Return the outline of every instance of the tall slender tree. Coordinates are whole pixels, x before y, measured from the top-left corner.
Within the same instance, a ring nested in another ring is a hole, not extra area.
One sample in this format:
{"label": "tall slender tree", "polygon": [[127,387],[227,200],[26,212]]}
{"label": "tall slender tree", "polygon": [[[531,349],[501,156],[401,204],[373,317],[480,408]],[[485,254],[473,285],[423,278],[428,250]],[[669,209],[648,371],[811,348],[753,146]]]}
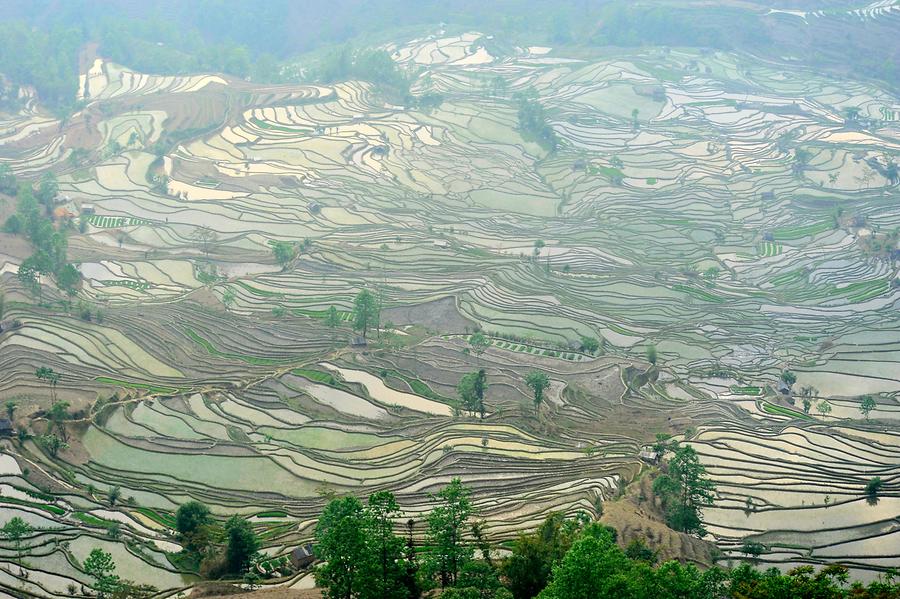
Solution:
{"label": "tall slender tree", "polygon": [[431,497],[438,504],[427,517],[428,526],[426,537],[432,550],[426,557],[427,572],[437,578],[442,588],[453,586],[462,568],[472,559],[474,551],[472,545],[467,542],[463,535],[467,522],[472,513],[471,492],[459,478],[453,478],[448,486]]}

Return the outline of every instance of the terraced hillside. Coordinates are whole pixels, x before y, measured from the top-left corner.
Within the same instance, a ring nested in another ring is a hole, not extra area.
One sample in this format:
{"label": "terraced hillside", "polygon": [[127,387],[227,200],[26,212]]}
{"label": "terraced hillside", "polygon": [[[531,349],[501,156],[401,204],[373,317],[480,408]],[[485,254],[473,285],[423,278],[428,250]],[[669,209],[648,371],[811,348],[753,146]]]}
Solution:
{"label": "terraced hillside", "polygon": [[[553,510],[594,512],[641,472],[640,449],[660,431],[691,440],[718,485],[718,501],[704,513],[711,536],[729,559],[740,559],[743,542],[756,539],[770,549],[760,560],[781,567],[841,560],[863,578],[900,564],[900,402],[900,332],[897,233],[900,215],[895,163],[900,145],[900,99],[873,84],[826,77],[798,66],[740,54],[661,48],[618,54],[512,47],[486,34],[438,33],[386,48],[413,79],[412,95],[439,99],[425,109],[393,105],[370,83],[262,86],[217,75],[165,77],[136,73],[101,58],[87,61],[81,84],[84,109],[62,124],[33,104],[0,122],[0,159],[24,180],[52,169],[59,181],[59,203],[80,221],[67,250],[85,279],[68,309],[48,279],[40,302],[20,286],[16,273],[29,251],[20,238],[0,234],[0,274],[6,299],[4,318],[22,325],[0,334],[0,399],[17,402],[16,421],[42,435],[51,425],[38,414],[55,396],[73,404],[67,447],[54,456],[35,440],[2,441],[0,488],[3,513],[24,517],[36,530],[22,542],[28,566],[0,568],[0,588],[19,588],[41,597],[63,597],[88,579],[78,566],[95,545],[114,553],[121,575],[174,593],[196,579],[178,566],[170,513],[187,498],[202,499],[218,515],[251,514],[270,556],[282,555],[309,538],[325,491],[366,493],[391,488],[410,518],[429,508],[428,494],[458,475],[470,486],[493,539],[509,539]],[[365,287],[382,297],[387,332],[367,347],[349,346],[352,298]],[[484,420],[460,413],[455,400],[459,377],[478,367],[489,373],[488,414]],[[523,377],[537,367],[552,378],[545,412],[535,415]],[[539,104],[559,143],[554,151],[519,121]],[[467,351],[467,336],[478,327],[488,331],[492,344],[482,356]],[[879,502],[870,506],[862,489],[876,475],[884,482]],[[777,389],[784,370],[796,372],[796,400]],[[34,376],[40,366],[62,374],[54,388]],[[278,264],[273,251],[286,242],[298,253]],[[583,336],[603,340],[598,353],[581,351]],[[859,397],[868,393],[878,404],[864,419]],[[335,305],[342,323],[331,328],[325,317]],[[106,495],[119,486],[123,500],[111,506]],[[0,560],[9,563],[16,551],[4,543]],[[110,522],[122,525],[118,538],[107,535]],[[286,584],[311,585],[302,574]]]}

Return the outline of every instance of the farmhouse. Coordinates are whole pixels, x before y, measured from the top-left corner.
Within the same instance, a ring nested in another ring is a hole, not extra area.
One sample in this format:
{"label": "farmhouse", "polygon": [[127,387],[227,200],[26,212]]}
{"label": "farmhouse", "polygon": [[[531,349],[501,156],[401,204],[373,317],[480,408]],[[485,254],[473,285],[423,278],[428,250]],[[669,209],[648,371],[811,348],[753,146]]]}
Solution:
{"label": "farmhouse", "polygon": [[14,428],[12,422],[8,419],[0,419],[0,437],[10,437],[14,435]]}
{"label": "farmhouse", "polygon": [[315,558],[313,552],[313,547],[310,543],[291,550],[290,560],[293,567],[298,570],[305,568],[314,562]]}

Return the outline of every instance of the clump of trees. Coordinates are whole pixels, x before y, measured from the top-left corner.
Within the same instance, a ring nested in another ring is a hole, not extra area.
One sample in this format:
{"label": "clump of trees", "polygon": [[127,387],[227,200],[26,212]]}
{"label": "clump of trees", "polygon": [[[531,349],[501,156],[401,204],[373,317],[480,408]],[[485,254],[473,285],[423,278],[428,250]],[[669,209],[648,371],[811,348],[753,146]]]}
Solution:
{"label": "clump of trees", "polygon": [[381,303],[375,295],[367,289],[363,289],[357,295],[354,300],[352,316],[353,329],[359,332],[364,339],[367,338],[368,331],[372,328],[379,328],[380,322]]}
{"label": "clump of trees", "polygon": [[69,296],[74,296],[81,282],[81,274],[75,266],[67,262],[67,242],[66,229],[71,223],[67,221],[61,222],[58,228],[54,226],[50,215],[59,189],[53,174],[47,173],[42,178],[36,191],[28,184],[20,184],[17,190],[17,211],[6,220],[3,228],[7,233],[24,235],[30,242],[34,250],[33,254],[22,262],[18,271],[18,278],[23,287],[42,299],[42,289],[39,279],[40,274],[53,276],[59,289]]}
{"label": "clump of trees", "polygon": [[559,138],[549,121],[549,119],[543,106],[540,102],[537,92],[533,90],[530,90],[516,94],[518,109],[517,115],[519,131],[527,141],[533,141],[542,147],[546,152],[555,152],[560,143]]}
{"label": "clump of trees", "polygon": [[[410,534],[406,541],[395,533],[393,523],[400,520],[401,509],[390,492],[374,493],[365,505],[353,496],[332,499],[323,512],[316,531],[315,555],[324,562],[316,571],[316,580],[327,599],[415,599],[430,588],[441,587],[441,598],[460,599],[756,599],[807,597],[826,597],[830,599],[875,599],[900,596],[900,586],[889,577],[865,586],[857,582],[847,586],[847,567],[836,565],[827,566],[815,574],[812,566],[802,566],[782,575],[776,568],[762,573],[746,563],[731,571],[715,567],[702,572],[693,565],[670,561],[657,565],[659,553],[643,539],[636,539],[623,550],[618,544],[617,530],[591,520],[585,513],[569,520],[559,513],[550,514],[535,532],[519,535],[502,561],[492,556],[490,543],[484,538],[484,526],[476,521],[470,491],[458,478],[432,496],[436,506],[426,516],[425,544],[417,552],[412,540],[412,520],[407,523]],[[751,541],[744,545],[744,553],[754,561],[767,547]]]}
{"label": "clump of trees", "polygon": [[472,372],[463,376],[457,386],[457,390],[463,408],[473,414],[478,413],[482,419],[485,417],[486,411],[484,402],[485,394],[488,388],[487,377],[485,369],[479,369],[478,371]]}
{"label": "clump of trees", "polygon": [[666,511],[666,521],[672,529],[703,537],[706,533],[701,516],[701,508],[713,504],[715,492],[714,484],[707,478],[705,468],[700,462],[695,450],[689,445],[672,444],[664,446],[674,451],[674,455],[668,463],[668,472],[658,477],[653,484],[653,491],[661,500]]}
{"label": "clump of trees", "polygon": [[257,560],[260,541],[248,520],[234,515],[226,521],[224,526],[217,524],[208,507],[199,501],[189,501],[179,507],[175,514],[175,527],[179,534],[179,539],[185,549],[181,556],[185,562],[199,568],[200,573],[206,577],[213,578],[224,575],[239,576],[252,572]]}

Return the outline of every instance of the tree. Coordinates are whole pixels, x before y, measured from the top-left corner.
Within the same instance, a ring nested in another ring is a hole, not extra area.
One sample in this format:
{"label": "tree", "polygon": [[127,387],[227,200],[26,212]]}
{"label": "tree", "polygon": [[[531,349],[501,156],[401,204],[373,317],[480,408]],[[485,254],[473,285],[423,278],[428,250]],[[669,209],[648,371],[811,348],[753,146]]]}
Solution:
{"label": "tree", "polygon": [[461,569],[473,557],[473,548],[463,538],[462,533],[472,512],[470,496],[471,492],[458,478],[453,478],[447,487],[430,497],[439,504],[428,514],[427,523],[426,539],[432,550],[426,557],[426,571],[439,579],[442,588],[454,585]]}
{"label": "tree", "polygon": [[297,249],[295,243],[280,241],[275,241],[272,246],[274,255],[277,263],[284,269],[294,260],[297,254]]}
{"label": "tree", "polygon": [[468,411],[474,413],[480,413],[482,420],[485,416],[485,412],[484,397],[487,389],[486,372],[483,368],[480,370],[466,374],[461,379],[457,386],[457,391],[462,402],[463,407]]}
{"label": "tree", "polygon": [[208,526],[213,522],[209,508],[201,502],[192,500],[180,505],[175,514],[176,528],[187,548],[192,551],[198,552],[203,550],[208,543]]}
{"label": "tree", "polygon": [[766,547],[762,544],[758,542],[750,541],[745,541],[742,546],[741,552],[749,557],[755,559],[757,558],[766,551]]}
{"label": "tree", "polygon": [[316,527],[315,555],[324,562],[315,571],[316,584],[324,589],[324,596],[328,599],[349,599],[357,597],[369,580],[372,568],[371,554],[368,553],[367,536],[367,516],[363,505],[356,497],[348,496],[330,501],[323,512]]}
{"label": "tree", "polygon": [[56,277],[57,287],[71,297],[75,295],[82,280],[82,275],[74,265],[70,264],[64,264],[57,272]]}
{"label": "tree", "polygon": [[[51,389],[51,396],[52,402],[56,402],[55,391],[56,386],[61,378],[61,374],[56,372],[52,368],[46,367],[40,367],[35,370],[35,375],[38,379],[47,381],[50,385]],[[66,408],[69,406],[66,403]]]}
{"label": "tree", "polygon": [[539,239],[534,242],[534,246],[533,253],[535,261],[538,259],[542,250],[545,246],[545,241]]}
{"label": "tree", "polygon": [[825,400],[821,400],[816,406],[817,411],[819,411],[823,416],[827,415],[831,413],[832,409],[831,405]]}
{"label": "tree", "polygon": [[330,328],[332,333],[332,344],[335,340],[336,329],[341,323],[341,319],[339,314],[336,308],[332,304],[329,308],[326,314],[325,322],[326,326]]}
{"label": "tree", "polygon": [[864,416],[867,421],[871,411],[875,409],[877,405],[875,400],[872,395],[865,395],[861,397],[860,410]]}
{"label": "tree", "polygon": [[225,527],[227,537],[226,554],[226,565],[229,572],[233,574],[241,574],[249,568],[259,549],[260,545],[258,538],[247,520],[235,515],[228,520]]}
{"label": "tree", "polygon": [[47,434],[38,438],[38,443],[49,453],[51,457],[56,457],[60,451],[67,448],[69,445],[55,434]]}
{"label": "tree", "polygon": [[117,485],[112,487],[108,490],[107,495],[108,502],[111,506],[115,506],[121,498],[121,488]]}
{"label": "tree", "polygon": [[790,388],[795,384],[797,379],[795,374],[789,370],[784,370],[781,375],[781,380]]}
{"label": "tree", "polygon": [[367,540],[370,547],[369,553],[374,556],[370,578],[372,585],[366,595],[379,599],[402,599],[406,590],[403,584],[404,571],[403,556],[404,541],[394,534],[393,522],[399,515],[400,511],[394,495],[388,491],[379,491],[369,497],[366,516],[370,532]]}
{"label": "tree", "polygon": [[10,519],[0,530],[0,534],[14,543],[17,558],[21,563],[21,539],[32,532],[32,527],[20,517],[17,516]]}
{"label": "tree", "polygon": [[600,342],[595,338],[586,336],[582,336],[581,341],[580,350],[592,354],[596,353],[600,347]]}
{"label": "tree", "polygon": [[377,324],[380,314],[380,307],[376,296],[366,289],[362,289],[357,295],[354,301],[354,306],[352,315],[353,329],[361,332],[363,338],[366,338],[368,330]]}
{"label": "tree", "polygon": [[480,331],[472,334],[469,338],[468,343],[473,353],[474,353],[478,359],[492,343],[490,339],[481,332]]}
{"label": "tree", "polygon": [[655,345],[649,345],[646,349],[646,356],[648,361],[654,366],[657,362],[658,356],[657,349]]}
{"label": "tree", "polygon": [[539,408],[543,400],[543,393],[550,385],[550,381],[548,375],[540,371],[535,370],[528,373],[525,380],[527,386],[531,388],[533,392],[533,399],[535,410]]}
{"label": "tree", "polygon": [[111,555],[99,548],[94,548],[84,562],[83,567],[84,572],[96,580],[93,587],[98,592],[98,596],[103,597],[116,591],[119,585],[119,577],[114,574],[116,566]]}
{"label": "tree", "polygon": [[50,206],[58,195],[59,187],[56,178],[52,172],[45,172],[40,179],[38,190],[35,195],[38,201],[46,206]]}
{"label": "tree", "polygon": [[229,287],[224,293],[222,299],[223,302],[226,307],[233,305],[236,300],[236,295],[234,291]]}
{"label": "tree", "polygon": [[634,538],[625,549],[625,555],[631,560],[644,562],[650,565],[654,565],[658,559],[658,552],[650,548],[642,538]]}
{"label": "tree", "polygon": [[18,186],[15,175],[13,174],[9,164],[4,162],[0,164],[0,193],[8,195],[15,195],[17,191]]}
{"label": "tree", "polygon": [[510,554],[501,567],[502,572],[509,582],[509,587],[515,599],[530,599],[536,596],[547,584],[550,579],[552,570],[563,558],[584,526],[584,519],[566,520],[562,513],[556,512],[549,515],[534,533],[520,535],[514,543]]}
{"label": "tree", "polygon": [[208,258],[211,250],[217,241],[218,240],[218,236],[217,232],[206,227],[196,227],[191,236],[199,245],[204,254]]}
{"label": "tree", "polygon": [[703,524],[700,511],[703,506],[712,505],[714,499],[715,487],[706,477],[705,467],[701,464],[695,450],[689,445],[676,447],[675,453],[668,465],[668,474],[661,475],[653,482],[653,492],[661,498],[666,511],[668,525],[676,530],[703,537],[706,533]]}
{"label": "tree", "polygon": [[11,422],[13,419],[15,410],[17,409],[17,405],[13,400],[8,400],[5,404],[5,409],[6,411],[7,417]]}
{"label": "tree", "polygon": [[70,403],[63,401],[59,401],[52,404],[47,416],[55,425],[63,440],[67,441],[67,433],[64,422],[69,418],[68,410]]}
{"label": "tree", "polygon": [[867,497],[867,502],[871,505],[877,504],[879,498],[879,494],[883,485],[883,482],[881,478],[876,476],[868,481],[865,488],[865,493]]}

